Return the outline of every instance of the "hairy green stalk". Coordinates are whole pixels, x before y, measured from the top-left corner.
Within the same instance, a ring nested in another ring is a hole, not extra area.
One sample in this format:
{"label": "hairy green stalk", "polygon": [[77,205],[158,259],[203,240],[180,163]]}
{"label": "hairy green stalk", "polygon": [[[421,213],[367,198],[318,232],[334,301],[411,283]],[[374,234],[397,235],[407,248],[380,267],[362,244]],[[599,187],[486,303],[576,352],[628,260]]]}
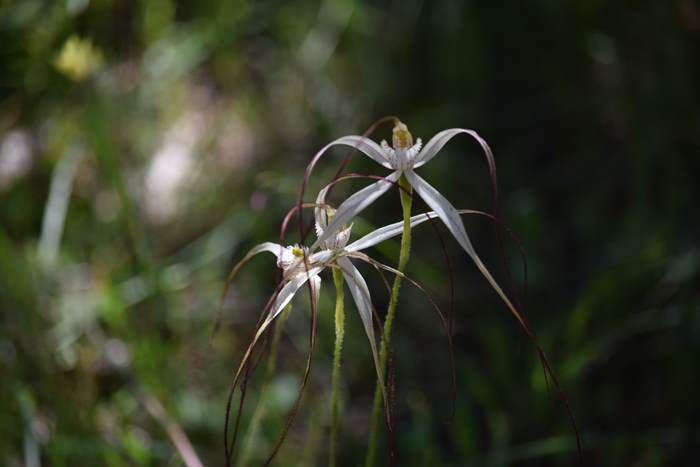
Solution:
{"label": "hairy green stalk", "polygon": [[331,427],[329,457],[329,467],[336,467],[337,442],[339,427],[339,396],[341,355],[344,336],[344,282],[342,272],[339,268],[333,268],[333,278],[336,290],[335,319],[335,344],[333,360],[332,381],[331,414]]}
{"label": "hairy green stalk", "polygon": [[238,467],[243,467],[249,464],[259,429],[266,414],[268,388],[275,371],[277,362],[278,346],[284,325],[290,313],[291,305],[288,305],[279,318],[275,327],[270,347],[270,353],[265,372],[264,381],[257,404],[252,415],[249,428],[245,439],[243,443],[240,456],[236,465]]}
{"label": "hairy green stalk", "polygon": [[[410,220],[412,205],[412,187],[402,173],[399,181],[401,202],[403,214],[403,228],[401,240],[401,246],[397,270],[403,273],[410,256],[411,234]],[[390,301],[387,309],[380,350],[380,365],[383,373],[385,373],[388,350],[390,342],[392,326],[396,310],[402,279],[401,275],[396,275],[392,287]],[[375,391],[371,416],[371,422],[369,442],[366,459],[365,467],[373,467],[378,443],[382,397],[381,385],[377,384]]]}

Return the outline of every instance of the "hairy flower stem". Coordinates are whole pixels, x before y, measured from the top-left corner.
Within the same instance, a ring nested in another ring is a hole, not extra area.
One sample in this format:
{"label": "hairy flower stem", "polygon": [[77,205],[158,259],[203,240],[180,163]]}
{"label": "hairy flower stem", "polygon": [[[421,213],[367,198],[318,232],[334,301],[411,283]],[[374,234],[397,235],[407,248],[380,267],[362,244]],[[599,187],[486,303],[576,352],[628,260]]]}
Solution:
{"label": "hairy flower stem", "polygon": [[284,325],[290,313],[291,305],[288,305],[280,317],[275,327],[270,347],[270,351],[265,373],[263,385],[258,402],[254,410],[246,437],[243,443],[240,456],[236,465],[238,467],[244,467],[249,464],[261,423],[266,414],[266,407],[268,407],[268,399],[267,399],[269,384],[274,374],[277,362],[278,346]]}
{"label": "hairy flower stem", "polygon": [[[402,173],[399,181],[401,202],[403,214],[403,230],[401,240],[401,246],[397,270],[403,273],[410,256],[411,234],[410,220],[412,205],[412,187]],[[388,350],[390,342],[392,326],[396,310],[402,279],[401,275],[396,275],[392,287],[390,301],[387,309],[380,350],[380,365],[383,373],[385,373]],[[379,383],[375,391],[372,410],[369,444],[366,458],[365,467],[373,467],[378,443],[382,398],[382,392]]]}
{"label": "hairy flower stem", "polygon": [[331,427],[329,457],[329,467],[336,467],[337,442],[339,427],[339,396],[341,356],[344,337],[344,289],[343,291],[344,282],[342,272],[339,268],[333,268],[333,278],[336,290],[335,319],[335,344],[333,360],[332,381],[331,416]]}

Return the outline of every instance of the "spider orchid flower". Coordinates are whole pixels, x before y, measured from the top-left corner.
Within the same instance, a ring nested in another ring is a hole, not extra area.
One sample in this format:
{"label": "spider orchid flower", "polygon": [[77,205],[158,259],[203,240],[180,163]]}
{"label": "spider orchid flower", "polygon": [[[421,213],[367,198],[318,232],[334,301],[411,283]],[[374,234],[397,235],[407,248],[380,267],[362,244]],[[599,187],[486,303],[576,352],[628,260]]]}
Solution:
{"label": "spider orchid flower", "polygon": [[[344,224],[369,206],[392,187],[403,175],[415,191],[442,221],[459,244],[465,251],[519,322],[525,327],[523,319],[486,267],[476,252],[467,233],[458,211],[441,193],[414,171],[433,159],[449,140],[460,134],[467,134],[476,140],[484,151],[491,175],[495,180],[495,164],[492,152],[487,143],[473,130],[456,128],[444,130],[436,134],[424,146],[420,137],[414,142],[413,137],[404,123],[397,121],[393,129],[392,148],[385,140],[379,144],[366,137],[354,135],[344,136],[328,144],[317,153],[307,168],[307,175],[312,171],[316,163],[327,150],[334,146],[340,145],[351,146],[393,172],[382,179],[360,190],[349,197],[339,206],[332,220],[313,245],[312,249],[323,243]],[[330,185],[319,192],[316,202],[320,205],[324,203]]]}
{"label": "spider orchid flower", "polygon": [[[371,258],[361,251],[401,234],[403,227],[403,220],[375,230],[348,245],[352,226],[343,228],[330,238],[326,234],[336,214],[335,210],[324,205],[315,209],[317,238],[324,238],[323,242],[315,244],[316,251],[297,245],[284,246],[273,242],[265,242],[253,247],[233,269],[228,281],[230,283],[243,265],[255,256],[264,252],[272,253],[277,258],[277,266],[283,271],[283,278],[277,293],[269,303],[267,315],[258,328],[245,354],[234,379],[235,383],[258,340],[270,325],[293,299],[304,284],[310,284],[314,306],[318,304],[321,285],[320,274],[328,268],[336,267],[340,269],[349,288],[364,327],[369,343],[380,384],[383,380],[380,367],[372,318],[373,308],[371,297],[366,281],[351,260],[358,259],[395,274],[403,275],[402,273]],[[439,215],[434,211],[412,216],[410,222],[411,228]],[[474,211],[464,210],[459,213],[473,213]]]}

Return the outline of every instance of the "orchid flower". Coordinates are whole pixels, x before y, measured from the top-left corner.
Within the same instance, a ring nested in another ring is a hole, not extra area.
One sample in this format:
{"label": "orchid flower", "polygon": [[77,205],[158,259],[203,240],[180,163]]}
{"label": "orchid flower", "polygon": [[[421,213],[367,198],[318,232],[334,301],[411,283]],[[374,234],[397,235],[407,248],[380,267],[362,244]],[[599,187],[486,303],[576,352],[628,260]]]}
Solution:
{"label": "orchid flower", "polygon": [[[373,308],[370,293],[365,280],[351,260],[358,259],[396,274],[402,273],[371,258],[361,251],[401,234],[403,227],[403,220],[377,229],[353,242],[348,244],[352,225],[343,228],[329,239],[326,233],[338,212],[329,207],[317,205],[315,214],[317,238],[324,238],[323,242],[314,244],[317,251],[297,245],[284,246],[273,242],[265,242],[253,247],[233,269],[228,282],[230,283],[242,266],[255,256],[264,252],[272,253],[277,258],[277,266],[282,270],[283,276],[278,293],[272,299],[265,318],[259,326],[236,374],[234,381],[237,380],[256,343],[270,325],[293,299],[304,284],[310,282],[315,307],[318,302],[321,285],[320,274],[329,267],[336,267],[340,269],[349,288],[364,327],[369,343],[380,384],[383,380],[379,363],[372,317]],[[440,214],[432,211],[410,217],[411,228],[436,217]],[[475,213],[476,211],[462,210],[457,213]]]}
{"label": "orchid flower", "polygon": [[[351,252],[358,251],[354,246],[357,242],[347,246],[352,226],[341,229],[331,238],[326,237],[323,242],[317,242],[312,249],[297,245],[284,246],[273,242],[265,242],[253,247],[233,269],[226,283],[231,282],[241,267],[256,255],[265,252],[275,255],[278,267],[282,270],[282,283],[266,308],[266,316],[258,328],[244,356],[234,379],[234,385],[259,338],[292,300],[304,284],[309,283],[314,307],[317,306],[320,294],[321,282],[320,273],[330,267],[336,267],[340,269],[345,280],[348,284],[367,335],[377,370],[379,369],[372,317],[372,305],[370,293],[365,280],[348,258]],[[332,215],[333,211],[329,206],[316,211],[316,230],[318,235],[324,235],[329,214]],[[383,236],[372,233],[360,239],[369,247],[383,240]]]}
{"label": "orchid flower", "polygon": [[[297,245],[284,246],[276,243],[266,242],[253,247],[233,269],[227,281],[227,288],[243,265],[259,253],[268,252],[275,255],[277,265],[282,271],[282,281],[265,308],[266,314],[248,347],[233,380],[234,389],[257,342],[269,326],[283,311],[305,283],[309,282],[314,307],[317,307],[320,294],[321,280],[320,275],[326,268],[337,268],[341,273],[350,290],[368,338],[378,378],[378,386],[386,399],[381,368],[379,361],[372,320],[372,303],[370,293],[364,278],[354,265],[351,259],[358,259],[370,264],[377,269],[382,269],[402,277],[410,282],[426,295],[445,326],[447,326],[444,316],[423,288],[398,270],[373,259],[362,251],[401,234],[404,229],[404,220],[377,229],[348,244],[352,227],[344,226],[330,238],[325,234],[332,223],[337,211],[326,205],[314,204],[317,236],[326,240],[314,244],[314,250]],[[440,215],[431,211],[412,216],[409,220],[410,229]],[[460,210],[457,214],[485,214],[479,211]],[[231,454],[227,445],[227,455]],[[325,196],[326,188],[321,196]]]}
{"label": "orchid flower", "polygon": [[[492,152],[487,143],[474,130],[454,128],[441,131],[431,138],[424,147],[419,137],[414,144],[413,137],[404,123],[397,121],[393,129],[392,148],[385,140],[378,144],[367,137],[352,135],[342,137],[328,144],[317,153],[307,168],[308,176],[316,163],[325,152],[333,146],[342,145],[349,146],[361,152],[392,172],[382,179],[360,190],[349,197],[339,206],[332,220],[313,245],[312,249],[323,243],[342,226],[370,205],[386,192],[403,176],[417,193],[443,222],[447,228],[520,323],[527,328],[523,319],[491,274],[476,252],[466,231],[457,209],[436,189],[413,171],[435,157],[448,141],[458,134],[467,134],[474,138],[481,146],[486,156],[491,175],[495,178],[495,164]],[[323,205],[329,186],[319,192],[316,202]]]}

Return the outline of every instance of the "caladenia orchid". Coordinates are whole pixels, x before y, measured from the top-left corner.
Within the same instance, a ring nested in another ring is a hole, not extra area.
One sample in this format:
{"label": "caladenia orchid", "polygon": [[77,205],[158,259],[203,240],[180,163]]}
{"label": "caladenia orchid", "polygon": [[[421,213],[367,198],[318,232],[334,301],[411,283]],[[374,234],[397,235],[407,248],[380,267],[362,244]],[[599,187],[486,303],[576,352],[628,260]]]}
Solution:
{"label": "caladenia orchid", "polygon": [[[459,215],[469,213],[484,215],[500,225],[497,216],[477,211],[457,210],[434,188],[415,173],[415,169],[432,159],[452,137],[463,133],[472,136],[481,146],[487,158],[496,202],[496,180],[493,156],[486,142],[472,130],[452,129],[440,132],[423,145],[419,138],[415,144],[407,126],[396,119],[391,147],[384,141],[379,145],[367,137],[351,135],[337,139],[319,151],[308,166],[297,206],[287,216],[282,224],[282,238],[291,215],[298,209],[302,242],[306,235],[301,213],[304,207],[314,207],[317,238],[310,247],[265,242],[251,249],[233,269],[228,278],[224,294],[241,267],[259,253],[268,252],[276,257],[282,275],[275,291],[264,308],[252,339],[233,378],[226,409],[225,442],[227,466],[233,455],[245,391],[254,349],[271,325],[289,305],[302,287],[308,284],[311,306],[311,332],[306,367],[299,394],[283,431],[265,465],[269,464],[279,449],[294,418],[309,375],[314,346],[322,272],[331,269],[336,290],[335,323],[336,337],[333,361],[332,387],[330,465],[335,465],[339,413],[338,408],[339,376],[344,329],[344,284],[348,285],[365,330],[377,376],[377,385],[372,414],[370,444],[367,451],[367,465],[373,465],[377,441],[379,409],[383,398],[388,431],[392,433],[392,424],[383,377],[393,318],[397,305],[401,280],[406,279],[426,294],[425,290],[403,274],[409,258],[412,227],[431,219],[439,217],[521,325],[535,346],[545,371],[545,376],[549,375],[566,408],[575,432],[579,457],[581,451],[577,428],[565,396],[542,350],[524,318],[495,280],[475,251]],[[340,179],[359,177],[355,173],[341,177],[345,162],[331,183],[321,190],[314,204],[303,203],[304,190],[315,165],[327,150],[334,145],[345,145],[361,152],[393,172],[352,195],[335,210],[326,205],[326,198],[331,187]],[[400,188],[403,220],[376,230],[349,244],[353,218],[390,189],[393,184]],[[381,346],[378,352],[374,333],[372,300],[365,280],[355,266],[352,260],[361,260],[380,270],[385,270],[395,274],[382,334]],[[362,251],[383,241],[401,234],[401,248],[397,267],[393,268],[374,260]],[[241,398],[232,439],[229,444],[229,418],[233,396],[239,384],[241,388]],[[414,190],[433,211],[415,216],[411,215]],[[429,296],[429,300],[441,319],[450,343],[450,361],[452,365],[452,352],[450,325]],[[389,448],[389,464],[394,465],[393,450]]]}
{"label": "caladenia orchid", "polygon": [[414,171],[434,158],[447,142],[457,135],[464,134],[472,136],[481,146],[486,156],[491,176],[495,181],[495,164],[492,152],[487,143],[473,130],[456,128],[444,130],[432,137],[424,147],[419,137],[414,144],[413,137],[404,123],[397,121],[393,130],[392,148],[383,140],[381,145],[366,137],[354,135],[341,137],[328,144],[317,153],[307,168],[307,179],[319,159],[333,146],[342,145],[352,147],[369,157],[392,172],[380,180],[356,192],[340,204],[334,217],[323,234],[318,237],[312,248],[319,245],[346,223],[369,206],[398,182],[404,192],[413,189],[438,216],[511,310],[519,317],[516,310],[476,253],[458,213],[452,204],[432,186]]}
{"label": "caladenia orchid", "polygon": [[[377,162],[384,167],[393,170],[389,175],[351,195],[339,205],[333,219],[311,248],[317,247],[342,226],[369,206],[398,182],[403,194],[413,189],[437,215],[520,323],[526,325],[522,317],[475,251],[457,210],[442,194],[421,177],[415,173],[414,169],[421,167],[435,157],[448,141],[460,134],[466,134],[474,138],[481,146],[486,156],[492,178],[495,180],[495,164],[492,152],[487,143],[473,130],[456,128],[440,131],[424,145],[419,137],[414,144],[413,138],[406,125],[398,120],[393,130],[393,148],[383,141],[381,145],[366,137],[352,135],[339,138],[327,145],[318,152],[307,168],[307,175],[311,172],[322,155],[333,146],[342,145],[353,147]],[[323,189],[316,202],[324,202],[325,194]],[[404,212],[404,220],[411,216]]]}
{"label": "caladenia orchid", "polygon": [[487,143],[473,130],[455,128],[441,131],[428,141],[424,147],[419,137],[414,144],[413,138],[406,125],[398,120],[393,130],[392,148],[383,140],[381,145],[366,137],[355,135],[344,136],[328,144],[317,153],[307,167],[307,179],[319,160],[331,147],[341,145],[351,147],[361,152],[392,172],[380,180],[364,188],[347,198],[338,208],[334,218],[325,233],[317,239],[315,245],[319,244],[375,201],[390,189],[403,176],[406,182],[438,215],[458,242],[471,257],[477,256],[457,211],[447,199],[414,171],[435,157],[448,141],[458,134],[469,134],[480,144],[486,156],[491,176],[495,180],[495,164],[492,152]]}
{"label": "caladenia orchid", "polygon": [[[271,242],[264,242],[254,247],[234,266],[227,282],[227,287],[244,265],[256,255],[266,252],[275,255],[277,265],[282,271],[282,279],[263,312],[263,316],[235,374],[228,402],[225,430],[227,464],[233,454],[235,437],[229,448],[229,415],[233,394],[259,340],[274,321],[292,301],[303,285],[308,283],[311,290],[312,308],[317,306],[322,282],[320,274],[327,269],[332,269],[337,294],[336,309],[336,343],[334,357],[332,400],[333,420],[331,438],[331,466],[335,463],[335,444],[337,436],[338,408],[338,388],[343,329],[342,290],[343,282],[347,284],[360,316],[370,347],[377,375],[380,392],[386,397],[383,385],[383,371],[379,361],[373,324],[373,308],[370,291],[364,278],[351,260],[360,260],[376,267],[406,278],[400,271],[374,260],[362,251],[402,233],[406,222],[401,221],[375,230],[353,242],[349,243],[352,226],[344,226],[331,237],[325,234],[333,221],[336,211],[325,204],[315,204],[316,231],[318,238],[323,238],[323,242],[315,242],[311,248],[295,245],[285,246]],[[409,218],[409,229],[439,215],[433,211]],[[446,327],[446,321],[431,299],[431,304],[440,316]],[[385,403],[387,422],[389,422],[388,409]],[[417,283],[410,282],[426,293]]]}
{"label": "caladenia orchid", "polygon": [[[312,247],[322,243],[340,227],[373,203],[394,185],[399,185],[403,215],[402,241],[397,271],[403,273],[410,254],[410,231],[411,205],[413,190],[428,205],[447,228],[522,327],[535,346],[546,373],[550,375],[564,403],[575,431],[580,453],[580,445],[574,420],[567,402],[543,352],[524,317],[503,290],[476,252],[467,233],[458,211],[441,193],[414,171],[435,157],[448,141],[457,135],[464,134],[471,136],[481,147],[486,157],[493,188],[494,205],[497,197],[495,161],[491,150],[486,141],[473,130],[456,128],[444,130],[436,134],[424,146],[420,137],[415,141],[405,124],[396,119],[393,130],[392,147],[385,140],[378,144],[368,137],[353,135],[341,137],[322,148],[307,166],[305,180],[309,179],[317,162],[333,146],[350,146],[391,171],[388,175],[351,195],[339,205],[334,217],[323,234],[319,236]],[[398,300],[398,294],[403,274],[397,274],[395,278],[385,320],[380,352],[380,370],[384,369],[394,316]],[[379,410],[381,402],[381,392],[378,384],[374,400],[369,444],[367,452],[366,467],[373,466],[377,442]],[[327,189],[323,189],[317,198],[317,203],[324,203]],[[302,185],[300,201],[303,197],[304,189]]]}
{"label": "caladenia orchid", "polygon": [[[318,161],[329,148],[338,145],[350,146],[392,171],[389,175],[352,195],[340,204],[333,220],[327,228],[327,232],[332,232],[369,206],[398,182],[400,192],[404,223],[399,260],[396,269],[403,273],[409,258],[411,240],[409,222],[411,215],[413,189],[439,217],[509,308],[520,321],[522,318],[481,260],[472,245],[458,212],[448,200],[414,171],[435,157],[448,141],[458,134],[469,134],[480,144],[486,156],[495,191],[495,163],[490,147],[475,131],[466,129],[450,129],[439,132],[423,146],[421,138],[414,140],[406,125],[397,119],[392,134],[392,148],[385,140],[378,144],[369,138],[356,135],[342,137],[328,144],[317,153],[307,168],[307,179]],[[385,319],[380,356],[381,369],[385,367],[392,326],[397,305],[402,276],[397,275],[394,280],[391,296]],[[375,393],[367,461],[367,467],[372,465],[377,443],[378,417],[380,402],[379,386]],[[325,203],[326,188],[319,193],[317,203]],[[317,244],[325,240],[324,235],[318,237]]]}

